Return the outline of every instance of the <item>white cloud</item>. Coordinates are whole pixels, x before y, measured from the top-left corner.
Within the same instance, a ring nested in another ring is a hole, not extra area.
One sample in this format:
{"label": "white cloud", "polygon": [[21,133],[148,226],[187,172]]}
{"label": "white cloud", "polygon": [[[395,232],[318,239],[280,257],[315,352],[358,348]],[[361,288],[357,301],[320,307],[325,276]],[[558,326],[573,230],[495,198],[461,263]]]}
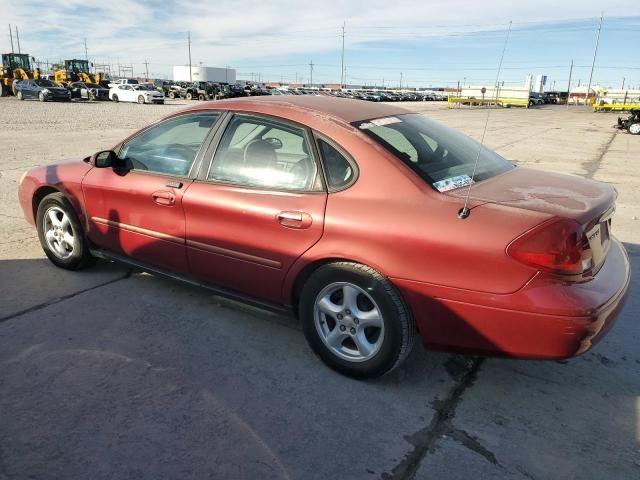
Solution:
{"label": "white cloud", "polygon": [[[83,38],[87,38],[91,58],[107,61],[139,64],[146,59],[155,64],[154,69],[167,72],[170,64],[183,64],[187,61],[186,34],[190,30],[193,41],[192,53],[193,61],[213,65],[235,64],[248,59],[257,63],[263,58],[304,53],[310,55],[337,49],[339,45],[338,30],[343,21],[347,21],[347,46],[355,51],[371,42],[409,41],[417,36],[453,35],[499,28],[511,19],[516,24],[598,17],[603,4],[600,0],[538,0],[534,2],[455,0],[425,2],[417,0],[369,0],[364,7],[362,2],[327,0],[311,4],[289,0],[247,0],[233,3],[148,0],[2,0],[5,22],[20,25],[22,49],[39,58],[54,61],[58,59],[84,55]],[[604,5],[606,16],[640,16],[640,2],[636,0],[612,0]],[[4,51],[8,49],[8,34],[1,37]]]}

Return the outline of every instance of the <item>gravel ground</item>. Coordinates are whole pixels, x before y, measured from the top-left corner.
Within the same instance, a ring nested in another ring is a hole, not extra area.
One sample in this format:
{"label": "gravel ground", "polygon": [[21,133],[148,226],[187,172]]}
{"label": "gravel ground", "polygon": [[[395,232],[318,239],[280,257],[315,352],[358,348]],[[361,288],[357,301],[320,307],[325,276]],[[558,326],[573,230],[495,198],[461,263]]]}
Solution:
{"label": "gravel ground", "polygon": [[[46,104],[0,99],[0,427],[0,479],[146,478],[153,479],[219,478],[548,479],[636,479],[640,477],[640,361],[639,228],[640,177],[636,163],[640,139],[610,129],[616,116],[560,107],[493,110],[486,144],[519,164],[612,182],[620,192],[614,231],[629,250],[633,271],[631,296],[615,328],[595,350],[568,362],[540,362],[469,358],[425,351],[418,346],[401,369],[376,382],[355,382],[329,371],[311,354],[293,321],[224,301],[202,290],[106,263],[81,273],[61,272],[44,259],[33,228],[22,219],[16,192],[19,176],[31,166],[83,156],[109,147],[146,124],[187,104],[169,101],[165,106],[103,103]],[[442,103],[404,104],[478,138],[484,125],[487,110],[447,110]]]}

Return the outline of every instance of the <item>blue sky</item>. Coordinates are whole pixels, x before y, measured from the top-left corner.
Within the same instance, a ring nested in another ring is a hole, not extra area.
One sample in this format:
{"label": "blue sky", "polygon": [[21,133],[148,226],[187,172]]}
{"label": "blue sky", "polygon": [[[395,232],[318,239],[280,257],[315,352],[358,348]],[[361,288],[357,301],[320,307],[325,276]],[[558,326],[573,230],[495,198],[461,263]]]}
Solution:
{"label": "blue sky", "polygon": [[[500,80],[508,84],[523,84],[527,73],[549,75],[549,86],[566,87],[571,59],[577,65],[573,74],[574,84],[587,82],[600,14],[605,13],[593,82],[617,88],[625,77],[626,84],[640,85],[640,0],[611,0],[605,5],[599,0],[539,0],[532,2],[451,0],[445,1],[370,0],[366,3],[335,0],[324,0],[316,5],[288,0],[246,0],[221,6],[216,2],[135,0],[3,0],[3,19],[20,29],[21,49],[42,61],[56,62],[64,58],[84,57],[83,38],[87,39],[89,59],[97,63],[132,64],[136,74],[143,74],[145,59],[153,77],[171,77],[171,65],[187,63],[187,31],[192,33],[192,63],[213,66],[230,66],[237,69],[241,78],[309,82],[309,62],[314,61],[314,82],[338,82],[340,77],[340,26],[346,21],[345,50],[347,80],[352,83],[399,85],[401,72],[404,85],[424,87],[454,85],[459,81],[477,85],[493,82],[509,20],[513,23]],[[6,33],[0,39],[0,50],[10,51],[8,27],[4,26]]]}

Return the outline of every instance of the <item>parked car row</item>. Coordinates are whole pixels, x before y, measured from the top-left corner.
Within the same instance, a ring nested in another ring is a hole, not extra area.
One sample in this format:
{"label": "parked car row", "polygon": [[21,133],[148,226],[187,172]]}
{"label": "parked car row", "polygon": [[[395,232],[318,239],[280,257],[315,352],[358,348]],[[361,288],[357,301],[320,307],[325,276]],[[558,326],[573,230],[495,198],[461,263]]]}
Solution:
{"label": "parked car row", "polygon": [[406,92],[371,90],[350,90],[334,91],[327,89],[295,88],[267,88],[249,83],[241,84],[233,84],[210,82],[172,82],[168,81],[140,82],[134,79],[122,79],[115,81],[102,80],[100,83],[74,82],[65,87],[46,79],[20,81],[17,86],[19,99],[36,98],[41,101],[78,99],[85,100],[110,100],[116,102],[135,102],[141,104],[163,104],[166,98],[192,100],[212,100],[252,96],[275,95],[309,95],[356,99],[377,102],[428,101],[445,101],[447,96],[434,92]]}

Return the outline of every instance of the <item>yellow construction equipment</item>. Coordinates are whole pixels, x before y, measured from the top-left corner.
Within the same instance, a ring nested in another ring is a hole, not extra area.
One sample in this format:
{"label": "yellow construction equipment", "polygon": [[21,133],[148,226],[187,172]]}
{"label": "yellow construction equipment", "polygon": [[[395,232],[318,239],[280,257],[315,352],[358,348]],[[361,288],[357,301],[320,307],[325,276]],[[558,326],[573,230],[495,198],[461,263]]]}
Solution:
{"label": "yellow construction equipment", "polygon": [[11,93],[15,95],[17,82],[21,80],[40,79],[40,72],[38,68],[31,69],[30,57],[28,54],[14,53],[1,54],[2,62],[2,69],[0,72],[0,96],[4,97]]}
{"label": "yellow construction equipment", "polygon": [[64,68],[61,67],[54,72],[54,82],[62,86],[67,86],[71,83],[77,82],[94,83],[99,83],[102,79],[99,73],[92,75],[89,68],[89,64],[88,60],[72,59],[64,61]]}

